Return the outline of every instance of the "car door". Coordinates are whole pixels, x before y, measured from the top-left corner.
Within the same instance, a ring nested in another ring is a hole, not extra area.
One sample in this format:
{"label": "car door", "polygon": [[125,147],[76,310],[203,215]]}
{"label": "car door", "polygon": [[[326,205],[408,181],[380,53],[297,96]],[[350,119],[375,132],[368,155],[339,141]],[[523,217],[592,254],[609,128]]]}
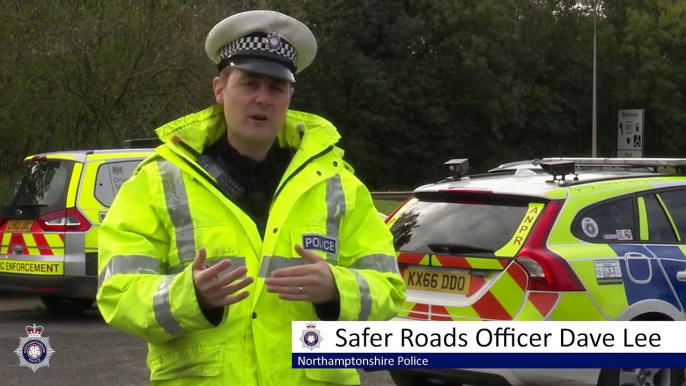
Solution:
{"label": "car door", "polygon": [[686,276],[686,189],[682,188],[655,192],[657,193],[646,198],[646,210],[649,232],[649,243],[646,247],[656,256],[674,294],[679,301],[682,312],[686,306],[686,282],[679,280],[679,276]]}
{"label": "car door", "polygon": [[[614,252],[619,259],[596,262],[596,277],[603,290],[597,289],[593,297],[602,298],[601,293],[606,293],[606,286],[623,285],[627,307],[646,300],[660,300],[668,303],[680,310],[680,305],[674,294],[654,252],[645,245],[648,241],[648,228],[640,225],[647,223],[645,195],[637,197],[627,195],[598,203],[580,212],[578,216],[581,220],[575,223],[574,233],[582,240],[606,243]],[[588,228],[584,227],[585,222]]]}

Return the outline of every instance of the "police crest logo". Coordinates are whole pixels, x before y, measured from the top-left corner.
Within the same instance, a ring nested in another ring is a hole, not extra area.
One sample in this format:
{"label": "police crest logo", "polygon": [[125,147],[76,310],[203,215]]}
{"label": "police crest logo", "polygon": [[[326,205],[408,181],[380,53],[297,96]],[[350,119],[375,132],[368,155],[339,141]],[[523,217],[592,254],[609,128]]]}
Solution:
{"label": "police crest logo", "polygon": [[49,367],[49,362],[50,358],[55,351],[51,347],[49,341],[49,337],[42,336],[44,329],[42,326],[36,326],[34,322],[33,326],[26,326],[27,337],[20,337],[20,343],[17,349],[14,351],[20,359],[20,366],[25,366],[30,368],[35,373],[40,367]]}
{"label": "police crest logo", "polygon": [[317,324],[311,323],[306,324],[307,330],[302,330],[302,334],[300,339],[303,343],[303,347],[309,348],[311,351],[315,348],[320,348],[320,342],[324,339],[320,337],[320,332],[317,330],[315,330]]}

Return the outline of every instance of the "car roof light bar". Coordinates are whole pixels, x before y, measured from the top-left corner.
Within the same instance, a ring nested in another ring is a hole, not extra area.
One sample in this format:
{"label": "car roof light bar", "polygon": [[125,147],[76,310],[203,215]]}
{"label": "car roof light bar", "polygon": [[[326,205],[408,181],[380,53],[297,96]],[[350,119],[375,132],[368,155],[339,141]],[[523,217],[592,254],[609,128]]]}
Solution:
{"label": "car roof light bar", "polygon": [[541,160],[542,162],[559,162],[557,161],[572,162],[578,166],[638,166],[651,167],[664,166],[679,167],[681,168],[686,167],[686,158],[601,158],[581,157],[577,158],[573,157],[548,157]]}

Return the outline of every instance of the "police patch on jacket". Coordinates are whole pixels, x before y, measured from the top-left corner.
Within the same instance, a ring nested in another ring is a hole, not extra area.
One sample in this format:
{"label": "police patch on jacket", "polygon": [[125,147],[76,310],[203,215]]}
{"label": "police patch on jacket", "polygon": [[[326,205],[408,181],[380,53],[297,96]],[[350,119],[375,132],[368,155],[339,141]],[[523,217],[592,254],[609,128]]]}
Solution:
{"label": "police patch on jacket", "polygon": [[337,250],[337,239],[314,234],[302,234],[302,245],[304,249],[309,250],[315,250],[322,251],[327,253],[336,254]]}

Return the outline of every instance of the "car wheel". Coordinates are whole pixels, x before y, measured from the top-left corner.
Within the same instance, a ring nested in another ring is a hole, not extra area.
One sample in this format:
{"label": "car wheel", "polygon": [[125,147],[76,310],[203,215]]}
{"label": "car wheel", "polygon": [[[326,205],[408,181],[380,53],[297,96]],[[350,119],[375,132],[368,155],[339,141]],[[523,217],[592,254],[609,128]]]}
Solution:
{"label": "car wheel", "polygon": [[598,386],[681,386],[685,383],[686,369],[603,369],[600,374]]}
{"label": "car wheel", "polygon": [[426,377],[404,373],[405,372],[389,371],[390,375],[392,379],[396,386],[425,386],[432,385],[455,386],[462,386],[462,383],[452,383],[444,381],[431,379]]}
{"label": "car wheel", "polygon": [[81,314],[91,308],[94,302],[94,299],[71,298],[59,297],[44,295],[40,297],[42,302],[51,313],[62,316],[73,316]]}

